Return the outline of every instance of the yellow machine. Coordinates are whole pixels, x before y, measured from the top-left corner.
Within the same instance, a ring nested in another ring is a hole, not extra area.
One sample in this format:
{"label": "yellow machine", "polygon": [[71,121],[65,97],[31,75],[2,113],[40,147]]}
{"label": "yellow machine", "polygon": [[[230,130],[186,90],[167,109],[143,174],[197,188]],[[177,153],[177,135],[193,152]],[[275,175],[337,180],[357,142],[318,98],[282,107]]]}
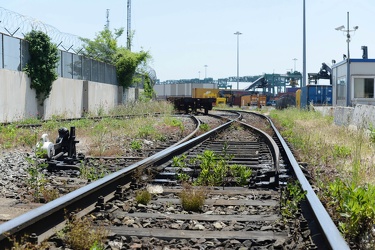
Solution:
{"label": "yellow machine", "polygon": [[194,88],[192,92],[192,97],[195,98],[216,98],[216,105],[221,104],[226,105],[227,99],[226,97],[219,97],[219,93],[220,89],[199,88]]}

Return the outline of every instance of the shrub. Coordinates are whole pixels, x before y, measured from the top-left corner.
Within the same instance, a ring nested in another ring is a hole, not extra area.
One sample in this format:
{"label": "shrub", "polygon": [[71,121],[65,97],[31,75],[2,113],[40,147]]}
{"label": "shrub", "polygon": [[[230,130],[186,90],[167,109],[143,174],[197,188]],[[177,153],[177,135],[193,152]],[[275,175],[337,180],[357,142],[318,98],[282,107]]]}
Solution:
{"label": "shrub", "polygon": [[82,218],[78,218],[74,217],[68,222],[64,232],[60,234],[63,239],[69,244],[70,248],[78,250],[89,250],[93,247],[97,247],[94,249],[104,249],[104,241],[108,235],[108,231],[101,227],[95,228],[92,225],[94,224],[86,217]]}
{"label": "shrub", "polygon": [[194,188],[189,185],[185,185],[183,190],[182,190],[180,194],[180,198],[181,204],[184,210],[188,211],[192,211],[196,212],[201,211],[204,204],[206,194],[206,190],[201,187],[197,188]]}
{"label": "shrub", "polygon": [[140,204],[146,205],[150,202],[151,198],[151,193],[147,190],[141,190],[136,193],[136,198],[135,198],[137,203]]}

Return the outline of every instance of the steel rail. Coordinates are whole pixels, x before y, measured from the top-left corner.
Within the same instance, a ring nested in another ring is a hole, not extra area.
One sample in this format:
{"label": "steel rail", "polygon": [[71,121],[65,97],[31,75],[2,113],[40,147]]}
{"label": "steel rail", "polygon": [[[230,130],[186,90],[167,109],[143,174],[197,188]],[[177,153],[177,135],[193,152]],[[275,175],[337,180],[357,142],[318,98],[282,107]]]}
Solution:
{"label": "steel rail", "polygon": [[[280,159],[280,153],[279,148],[277,144],[270,135],[269,135],[265,132],[255,127],[244,122],[240,121],[243,117],[242,118],[241,112],[248,113],[250,112],[241,111],[237,111],[223,110],[218,109],[219,111],[223,111],[233,113],[237,113],[239,114],[239,118],[235,119],[241,124],[249,128],[254,132],[258,134],[260,134],[266,139],[266,143],[270,149],[273,159],[274,166],[275,170],[275,181],[277,186],[279,185],[279,181],[280,169],[279,165]],[[258,114],[256,113],[250,113],[253,114]]]}
{"label": "steel rail", "polygon": [[[117,187],[125,185],[131,181],[131,174],[139,167],[161,164],[166,162],[176,155],[180,154],[197,145],[212,136],[230,126],[233,121],[229,121],[189,141],[180,144],[176,146],[165,149],[151,156],[129,166],[117,172],[113,173],[59,198],[28,212],[0,225],[0,245],[5,246],[11,245],[8,236],[17,235],[19,240],[22,236],[35,234],[39,243],[50,236],[46,232],[52,229],[61,228],[61,225],[65,224],[66,216],[73,212],[77,212],[83,208],[94,207],[100,196],[107,197],[113,194]],[[43,221],[43,227],[37,224]]]}
{"label": "steel rail", "polygon": [[334,250],[349,250],[350,248],[332,220],[330,216],[321,202],[315,193],[311,186],[300,167],[293,154],[285,141],[269,117],[258,114],[256,114],[265,118],[269,121],[269,122],[281,144],[291,165],[298,180],[303,190],[307,192],[306,197],[312,211],[326,239],[328,245]]}

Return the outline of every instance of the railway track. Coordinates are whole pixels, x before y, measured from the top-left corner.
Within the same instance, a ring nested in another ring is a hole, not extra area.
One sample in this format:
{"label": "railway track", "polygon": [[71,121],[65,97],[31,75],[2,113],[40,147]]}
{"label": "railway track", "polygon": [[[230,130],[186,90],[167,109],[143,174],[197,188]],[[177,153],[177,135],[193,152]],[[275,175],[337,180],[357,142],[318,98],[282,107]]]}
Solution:
{"label": "railway track", "polygon": [[[149,157],[83,187],[0,226],[0,244],[11,246],[6,233],[17,236],[28,235],[37,242],[47,239],[65,226],[67,216],[74,211],[75,217],[80,217],[90,213],[95,225],[110,231],[107,244],[117,244],[123,248],[160,249],[163,245],[171,248],[204,249],[270,249],[348,249],[346,244],[319,206],[319,202],[313,192],[286,144],[270,122],[255,114],[235,114],[222,111],[215,115],[222,117],[229,117],[230,121],[206,133],[156,153]],[[282,201],[286,198],[283,192],[288,183],[296,177],[303,189],[307,191],[305,205],[310,212],[305,212],[288,220],[283,213]],[[205,194],[204,204],[197,212],[187,212],[181,200],[182,194],[191,195],[199,191]],[[147,188],[154,194],[151,202],[145,205],[135,201],[139,190]],[[219,172],[219,175],[201,177],[204,172],[203,166],[208,159],[223,167],[225,171],[218,169],[212,169],[208,172]],[[247,170],[251,170],[252,174],[240,182],[243,175],[227,174],[231,170],[230,166],[243,166]],[[181,175],[187,181],[202,186],[201,188],[181,185]],[[267,131],[266,133],[259,129],[248,125],[249,121],[256,122],[258,127]],[[243,122],[238,121],[243,118]]]}

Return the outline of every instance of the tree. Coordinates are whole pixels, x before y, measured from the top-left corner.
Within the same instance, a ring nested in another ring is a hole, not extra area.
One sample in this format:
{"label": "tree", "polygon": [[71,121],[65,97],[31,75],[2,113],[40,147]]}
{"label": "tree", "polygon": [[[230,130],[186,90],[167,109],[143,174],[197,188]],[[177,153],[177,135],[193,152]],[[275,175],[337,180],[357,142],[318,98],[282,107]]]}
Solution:
{"label": "tree", "polygon": [[134,76],[136,72],[137,67],[142,64],[146,64],[148,59],[150,59],[149,53],[144,51],[137,52],[133,52],[121,46],[118,50],[114,58],[117,74],[118,81],[120,85],[126,88],[132,85]]}
{"label": "tree", "polygon": [[151,58],[149,53],[144,51],[136,52],[132,52],[126,48],[118,45],[117,40],[122,34],[124,29],[122,28],[115,30],[114,35],[109,29],[105,28],[99,33],[93,41],[85,38],[80,39],[86,44],[83,46],[84,50],[83,54],[98,60],[104,62],[115,65],[116,67],[118,83],[125,88],[127,88],[132,85],[134,76],[136,72],[137,68],[143,64],[145,65],[150,58]]}
{"label": "tree", "polygon": [[35,89],[36,93],[36,97],[40,104],[43,105],[44,100],[49,97],[52,87],[52,83],[56,80],[58,76],[56,72],[56,66],[59,59],[57,46],[51,42],[51,40],[49,36],[41,31],[33,30],[25,35],[25,39],[29,45],[29,52],[30,58],[24,69],[24,70],[31,80],[31,88]]}
{"label": "tree", "polygon": [[124,29],[123,28],[117,29],[116,28],[113,34],[109,29],[105,28],[105,29],[97,34],[96,38],[92,41],[86,38],[80,38],[85,44],[83,47],[84,51],[83,54],[87,56],[95,59],[99,61],[111,64],[115,64],[113,58],[116,53],[118,49],[117,40],[123,33]]}

